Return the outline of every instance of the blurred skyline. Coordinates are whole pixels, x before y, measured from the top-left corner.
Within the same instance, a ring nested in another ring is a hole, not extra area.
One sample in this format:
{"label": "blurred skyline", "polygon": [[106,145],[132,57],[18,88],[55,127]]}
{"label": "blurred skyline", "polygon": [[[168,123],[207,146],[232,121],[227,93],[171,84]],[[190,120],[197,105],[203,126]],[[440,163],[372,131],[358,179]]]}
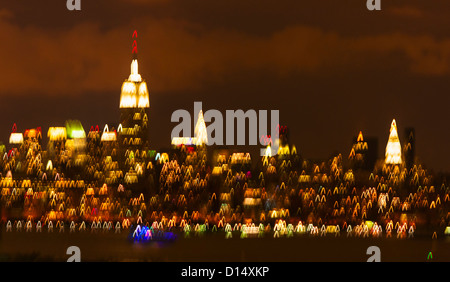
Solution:
{"label": "blurred skyline", "polygon": [[416,134],[416,154],[427,167],[436,171],[450,171],[450,133],[447,116],[450,66],[450,2],[441,0],[423,2],[416,0],[382,1],[382,11],[368,11],[363,0],[280,1],[256,0],[241,1],[171,0],[145,0],[82,1],[82,11],[67,11],[64,1],[50,1],[0,0],[0,47],[0,142],[7,144],[13,123],[17,123],[18,131],[41,126],[45,136],[49,126],[63,125],[66,119],[80,119],[86,131],[93,125],[115,124],[119,123],[119,101],[121,84],[130,74],[132,31],[138,30],[139,72],[147,82],[150,94],[150,146],[156,149],[169,146],[171,129],[177,124],[169,122],[172,112],[178,109],[193,111],[193,101],[203,101],[203,109],[234,110],[239,109],[280,110],[280,123],[289,127],[290,141],[305,158],[325,158],[338,151],[346,158],[350,151],[353,138],[362,130],[364,136],[376,136],[379,141],[379,157],[383,158],[392,119],[396,118],[401,143],[405,140],[404,128],[414,126]]}

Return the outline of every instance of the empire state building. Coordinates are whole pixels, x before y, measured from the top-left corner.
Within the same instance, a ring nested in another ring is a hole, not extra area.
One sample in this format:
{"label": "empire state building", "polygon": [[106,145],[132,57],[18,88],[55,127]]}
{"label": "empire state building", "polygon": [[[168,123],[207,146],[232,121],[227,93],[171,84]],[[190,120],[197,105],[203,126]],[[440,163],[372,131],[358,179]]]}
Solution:
{"label": "empire state building", "polygon": [[142,149],[144,146],[148,148],[148,110],[150,105],[149,98],[149,94],[146,82],[142,78],[138,70],[137,47],[137,33],[136,30],[133,34],[133,47],[132,51],[133,57],[131,64],[131,72],[128,78],[122,84],[120,99],[120,124],[117,130],[118,131],[120,146],[123,148],[127,148],[133,150]]}

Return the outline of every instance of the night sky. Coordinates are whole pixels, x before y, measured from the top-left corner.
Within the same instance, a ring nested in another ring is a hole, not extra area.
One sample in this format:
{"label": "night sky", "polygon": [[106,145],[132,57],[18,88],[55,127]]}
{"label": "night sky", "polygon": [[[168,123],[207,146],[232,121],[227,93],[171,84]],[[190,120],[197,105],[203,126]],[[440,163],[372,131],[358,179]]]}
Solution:
{"label": "night sky", "polygon": [[93,125],[116,124],[119,120],[119,101],[121,84],[130,74],[132,32],[138,29],[139,72],[148,84],[150,95],[150,141],[155,149],[169,146],[171,130],[176,124],[170,122],[171,113],[179,108],[193,112],[194,101],[203,101],[203,109],[233,110],[280,110],[280,123],[289,127],[291,143],[295,144],[300,154],[308,158],[324,158],[339,150],[346,158],[350,152],[352,140],[361,130],[365,136],[379,137],[379,156],[383,157],[392,119],[396,118],[401,142],[405,139],[404,127],[414,127],[416,132],[416,153],[426,166],[436,171],[450,171],[450,132],[449,127],[450,83],[450,2],[446,0],[382,0],[382,11],[367,11],[365,0],[276,0],[181,0],[81,0],[82,11],[67,11],[65,0],[0,0],[0,140],[7,144],[13,123],[17,123],[18,130],[41,126],[45,136],[49,126],[63,126],[66,119],[80,119],[86,131]]}

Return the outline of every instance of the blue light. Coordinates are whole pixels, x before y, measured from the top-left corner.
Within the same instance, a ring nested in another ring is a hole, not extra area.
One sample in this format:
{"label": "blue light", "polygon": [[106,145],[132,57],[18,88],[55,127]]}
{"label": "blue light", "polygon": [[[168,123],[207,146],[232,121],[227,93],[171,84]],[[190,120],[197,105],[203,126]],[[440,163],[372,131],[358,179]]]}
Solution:
{"label": "blue light", "polygon": [[138,225],[136,228],[130,228],[130,234],[129,238],[134,242],[142,242],[163,241],[172,241],[176,240],[176,235],[172,232],[165,232],[161,230],[159,230],[155,232],[151,227]]}

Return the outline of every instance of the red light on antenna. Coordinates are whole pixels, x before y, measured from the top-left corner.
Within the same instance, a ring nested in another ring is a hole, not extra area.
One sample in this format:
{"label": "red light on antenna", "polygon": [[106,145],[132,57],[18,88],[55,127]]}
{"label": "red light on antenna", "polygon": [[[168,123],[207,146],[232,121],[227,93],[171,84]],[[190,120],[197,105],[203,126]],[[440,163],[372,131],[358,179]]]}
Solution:
{"label": "red light on antenna", "polygon": [[135,39],[133,42],[132,48],[133,46],[132,53],[136,53],[137,55],[137,43]]}
{"label": "red light on antenna", "polygon": [[135,38],[137,38],[137,30],[134,30],[133,35],[132,37]]}

